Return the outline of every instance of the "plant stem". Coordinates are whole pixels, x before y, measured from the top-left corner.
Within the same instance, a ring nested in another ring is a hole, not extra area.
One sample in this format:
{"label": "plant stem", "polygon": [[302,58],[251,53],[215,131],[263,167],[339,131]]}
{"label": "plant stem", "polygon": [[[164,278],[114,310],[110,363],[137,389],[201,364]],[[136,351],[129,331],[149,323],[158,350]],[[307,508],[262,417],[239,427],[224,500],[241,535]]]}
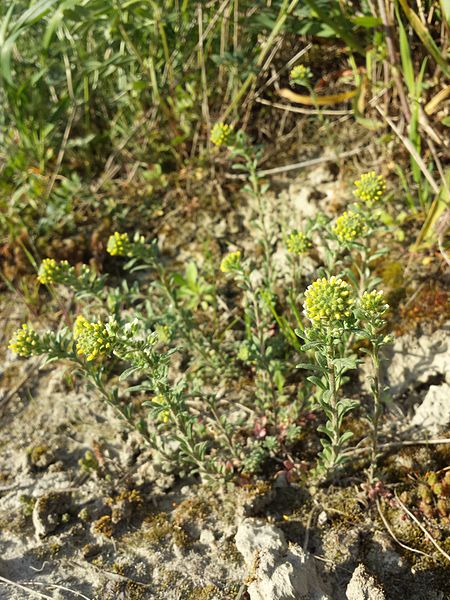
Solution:
{"label": "plant stem", "polygon": [[223,436],[226,445],[230,451],[233,458],[238,459],[240,458],[233,444],[232,439],[230,435],[221,421],[219,416],[216,411],[213,405],[213,400],[210,398],[206,398],[210,410],[215,422],[219,428]]}
{"label": "plant stem", "polygon": [[379,422],[382,410],[380,378],[379,344],[374,343],[372,348],[371,357],[373,368],[373,383],[372,387],[373,397],[373,412],[371,424],[371,453],[369,473],[369,483],[373,483],[375,478],[376,465],[378,450],[378,440]]}
{"label": "plant stem", "polygon": [[331,448],[331,464],[327,465],[328,470],[334,469],[340,450],[339,437],[339,427],[337,407],[338,400],[337,399],[336,378],[336,374],[334,362],[334,344],[332,339],[331,339],[328,346],[327,353],[327,359],[328,379],[330,395],[330,402],[329,407],[330,407],[332,431]]}

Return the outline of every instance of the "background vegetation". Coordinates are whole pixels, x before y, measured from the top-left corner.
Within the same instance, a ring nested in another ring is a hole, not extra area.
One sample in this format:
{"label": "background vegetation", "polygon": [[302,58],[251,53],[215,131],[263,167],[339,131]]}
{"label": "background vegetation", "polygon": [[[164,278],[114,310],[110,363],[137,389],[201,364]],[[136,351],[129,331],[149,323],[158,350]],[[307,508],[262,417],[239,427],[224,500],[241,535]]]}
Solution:
{"label": "background vegetation", "polygon": [[[326,0],[228,0],[207,2],[134,0],[16,0],[0,6],[0,149],[1,171],[0,204],[0,247],[3,275],[9,281],[29,267],[29,258],[47,254],[79,260],[95,257],[98,240],[117,228],[134,229],[144,215],[150,229],[166,201],[186,202],[199,190],[199,182],[215,177],[221,185],[227,185],[221,165],[208,142],[211,129],[217,120],[228,120],[246,130],[255,142],[272,142],[261,163],[274,168],[306,154],[317,156],[321,152],[300,146],[293,135],[300,119],[319,133],[313,142],[321,147],[331,144],[339,150],[346,146],[341,133],[351,118],[359,124],[356,137],[363,139],[367,131],[381,141],[378,151],[391,161],[390,172],[397,172],[411,216],[418,214],[426,226],[419,239],[426,239],[448,200],[448,168],[449,85],[448,42],[450,7],[448,0],[370,0],[358,2]],[[313,74],[309,87],[288,84],[290,67],[300,63],[307,65]]]}

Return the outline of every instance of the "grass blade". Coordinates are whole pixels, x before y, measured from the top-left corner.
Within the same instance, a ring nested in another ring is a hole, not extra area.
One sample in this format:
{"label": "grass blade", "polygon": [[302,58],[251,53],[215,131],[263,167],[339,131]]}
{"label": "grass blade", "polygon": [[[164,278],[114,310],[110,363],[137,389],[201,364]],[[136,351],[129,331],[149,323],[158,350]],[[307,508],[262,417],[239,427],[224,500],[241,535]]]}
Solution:
{"label": "grass blade", "polygon": [[407,0],[399,0],[403,10],[410,24],[421,41],[429,53],[440,67],[446,76],[450,78],[450,67],[448,62],[442,55],[440,51],[427,28],[422,22],[418,16],[409,6]]}

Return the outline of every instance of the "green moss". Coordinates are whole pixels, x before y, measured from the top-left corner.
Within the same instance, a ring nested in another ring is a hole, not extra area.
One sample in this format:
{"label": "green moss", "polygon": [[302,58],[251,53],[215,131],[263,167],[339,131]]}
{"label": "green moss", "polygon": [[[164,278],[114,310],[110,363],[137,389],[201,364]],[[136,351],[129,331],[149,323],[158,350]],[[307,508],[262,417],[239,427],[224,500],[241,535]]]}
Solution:
{"label": "green moss", "polygon": [[[401,509],[384,505],[383,512],[397,538],[406,545],[414,549],[425,553],[430,556],[425,556],[403,549],[400,550],[409,563],[413,564],[416,571],[423,570],[433,570],[440,565],[448,567],[448,562],[423,533],[420,528],[409,519],[404,519],[405,513]],[[431,528],[429,522],[427,528],[432,534],[436,536],[436,541],[442,548],[450,547],[450,536],[445,537],[441,530],[437,536],[438,529]],[[380,521],[380,526],[384,526]]]}
{"label": "green moss", "polygon": [[195,587],[190,591],[186,597],[186,600],[212,600],[217,598],[218,588],[213,585],[209,585],[203,588]]}
{"label": "green moss", "polygon": [[243,557],[237,549],[236,545],[234,541],[228,540],[223,543],[220,547],[220,554],[221,560],[232,563],[237,566],[243,565]]}
{"label": "green moss", "polygon": [[9,532],[15,535],[21,535],[28,534],[32,528],[32,524],[31,515],[27,515],[27,516],[22,513],[14,513],[9,512],[3,513],[0,517],[0,529],[4,532]]}
{"label": "green moss", "polygon": [[40,467],[39,460],[51,451],[50,447],[46,444],[41,444],[28,448],[27,453],[30,459],[31,464],[36,467]]}
{"label": "green moss", "polygon": [[164,594],[167,590],[172,592],[176,589],[177,593],[177,597],[181,600],[216,600],[230,598],[230,595],[224,595],[218,587],[212,584],[202,587],[196,586],[190,581],[183,577],[181,573],[177,571],[164,568],[160,570],[159,592]]}
{"label": "green moss", "polygon": [[91,560],[94,564],[94,560],[98,560],[98,556],[101,551],[101,547],[100,546],[96,544],[92,544],[88,543],[83,546],[81,550],[81,553],[84,559],[88,560],[92,559],[97,556],[97,559]]}
{"label": "green moss", "polygon": [[114,530],[113,524],[110,515],[105,515],[97,519],[93,524],[92,529],[94,533],[103,535],[108,538],[110,538],[113,536]]}
{"label": "green moss", "polygon": [[324,509],[329,513],[329,517],[332,521],[335,527],[340,525],[346,528],[353,527],[358,523],[364,522],[366,515],[357,499],[353,488],[346,488],[342,489],[334,489],[333,493],[329,493],[324,501]]}
{"label": "green moss", "polygon": [[193,540],[183,525],[178,522],[172,521],[168,513],[162,512],[147,516],[139,529],[131,533],[127,533],[123,538],[124,542],[133,546],[138,547],[145,545],[157,546],[163,543],[167,544],[170,540],[179,547],[184,548],[191,546]]}
{"label": "green moss", "polygon": [[153,545],[161,543],[171,532],[172,527],[167,513],[162,512],[145,519],[145,520],[141,529],[145,541]]}
{"label": "green moss", "polygon": [[181,525],[194,522],[202,521],[210,515],[212,511],[212,508],[217,506],[217,502],[215,498],[207,498],[199,496],[185,500],[178,505],[174,512],[173,520],[176,525]]}
{"label": "green moss", "polygon": [[26,495],[20,495],[18,499],[22,506],[22,512],[23,516],[27,517],[31,517],[36,502],[36,498]]}
{"label": "green moss", "polygon": [[117,600],[117,598],[123,598],[127,600],[144,600],[148,598],[148,593],[147,586],[145,586],[136,582],[128,580],[129,581],[120,581],[108,586],[107,591],[100,590],[97,597],[102,600]]}

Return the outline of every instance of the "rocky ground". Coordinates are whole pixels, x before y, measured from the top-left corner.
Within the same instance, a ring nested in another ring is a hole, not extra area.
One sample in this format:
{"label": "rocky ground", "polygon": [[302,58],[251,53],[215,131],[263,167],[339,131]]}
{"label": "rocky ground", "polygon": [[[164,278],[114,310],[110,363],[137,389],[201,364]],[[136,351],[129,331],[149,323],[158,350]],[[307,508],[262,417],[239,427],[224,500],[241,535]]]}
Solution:
{"label": "rocky ground", "polygon": [[[24,309],[5,296],[0,311],[3,350],[0,368],[0,599],[13,600],[37,597],[60,599],[82,598],[92,600],[384,600],[444,600],[450,598],[450,513],[439,509],[437,491],[429,503],[417,490],[427,484],[427,473],[434,472],[441,485],[450,463],[450,443],[435,440],[450,437],[450,322],[436,328],[402,334],[387,352],[387,382],[391,388],[391,402],[386,408],[383,434],[392,442],[384,447],[382,466],[387,487],[365,490],[359,454],[344,482],[322,489],[310,484],[289,483],[284,476],[212,488],[192,479],[181,479],[165,465],[156,463],[117,417],[75,379],[65,365],[51,364],[43,368],[37,358],[23,361],[4,349],[8,334],[23,319]],[[306,207],[315,188],[322,186],[318,199],[328,205],[336,197],[337,181],[325,170],[318,170],[311,186],[296,185],[287,192],[299,206]],[[408,509],[438,545],[438,549],[407,512]]]}

